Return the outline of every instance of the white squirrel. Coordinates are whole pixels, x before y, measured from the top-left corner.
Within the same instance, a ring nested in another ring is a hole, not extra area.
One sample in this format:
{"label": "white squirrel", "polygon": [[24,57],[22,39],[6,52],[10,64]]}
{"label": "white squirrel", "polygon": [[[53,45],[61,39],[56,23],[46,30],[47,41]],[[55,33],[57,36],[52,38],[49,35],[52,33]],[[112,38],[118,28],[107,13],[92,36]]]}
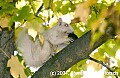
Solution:
{"label": "white squirrel", "polygon": [[68,24],[64,22],[63,22],[61,18],[59,18],[58,21],[57,25],[50,29],[42,33],[40,33],[44,38],[44,42],[42,46],[40,43],[39,37],[36,38],[35,41],[31,39],[27,32],[27,30],[24,26],[24,28],[20,33],[19,38],[18,36],[17,41],[16,43],[17,47],[22,53],[23,58],[26,64],[33,67],[38,67],[43,65],[52,55],[51,54],[55,51],[53,50],[61,49],[67,46],[69,44],[66,44],[66,42],[73,41],[73,39],[69,37],[65,37],[69,35],[69,33],[73,33],[73,28]]}

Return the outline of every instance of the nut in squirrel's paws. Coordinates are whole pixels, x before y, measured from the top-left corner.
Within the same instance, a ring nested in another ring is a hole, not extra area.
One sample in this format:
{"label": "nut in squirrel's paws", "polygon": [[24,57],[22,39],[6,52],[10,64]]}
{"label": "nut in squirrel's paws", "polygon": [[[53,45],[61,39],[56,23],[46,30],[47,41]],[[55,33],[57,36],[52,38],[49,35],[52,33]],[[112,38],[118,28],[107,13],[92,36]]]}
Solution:
{"label": "nut in squirrel's paws", "polygon": [[69,40],[70,43],[79,38],[73,33],[69,33],[68,38],[70,38],[70,42]]}

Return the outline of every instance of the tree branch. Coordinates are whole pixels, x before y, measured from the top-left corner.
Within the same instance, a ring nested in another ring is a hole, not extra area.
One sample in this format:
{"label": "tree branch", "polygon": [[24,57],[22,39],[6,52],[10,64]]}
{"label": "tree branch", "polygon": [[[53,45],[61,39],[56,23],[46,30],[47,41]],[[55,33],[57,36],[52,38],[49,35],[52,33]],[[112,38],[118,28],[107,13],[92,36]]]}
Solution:
{"label": "tree branch", "polygon": [[[60,75],[55,74],[58,72],[56,71],[64,71],[71,67],[71,66],[84,59],[88,58],[90,53],[105,42],[110,38],[112,37],[108,37],[107,34],[102,35],[96,42],[93,46],[90,45],[91,37],[91,31],[88,31],[87,33],[82,36],[78,39],[73,42],[69,45],[63,49],[57,54],[52,58],[47,61],[32,77],[33,78],[56,78],[56,77],[58,78]],[[52,75],[51,76],[51,72],[56,72]],[[111,32],[110,30],[109,32]]]}
{"label": "tree branch", "polygon": [[42,4],[39,8],[35,14],[35,15],[37,18],[40,12],[43,7],[44,3],[42,3]]}
{"label": "tree branch", "polygon": [[[105,67],[111,72],[115,72],[113,71],[105,64],[101,61],[95,59],[91,57],[89,57],[89,59],[100,64]],[[115,74],[113,75],[117,78],[119,77]]]}

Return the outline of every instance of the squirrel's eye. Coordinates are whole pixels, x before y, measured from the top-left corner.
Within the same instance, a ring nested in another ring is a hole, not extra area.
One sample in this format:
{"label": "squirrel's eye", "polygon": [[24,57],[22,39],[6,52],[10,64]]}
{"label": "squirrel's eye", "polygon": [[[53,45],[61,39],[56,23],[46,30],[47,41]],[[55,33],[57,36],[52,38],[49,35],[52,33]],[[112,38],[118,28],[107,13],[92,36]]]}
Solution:
{"label": "squirrel's eye", "polygon": [[66,24],[64,25],[67,27],[70,25]]}

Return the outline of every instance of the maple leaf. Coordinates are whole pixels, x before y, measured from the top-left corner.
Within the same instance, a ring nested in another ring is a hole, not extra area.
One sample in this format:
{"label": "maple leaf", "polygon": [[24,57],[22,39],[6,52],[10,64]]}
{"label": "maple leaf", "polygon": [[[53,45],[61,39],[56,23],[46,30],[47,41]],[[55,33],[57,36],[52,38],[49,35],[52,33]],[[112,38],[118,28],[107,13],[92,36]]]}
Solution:
{"label": "maple leaf", "polygon": [[88,6],[87,8],[84,4],[86,3],[84,3],[76,5],[75,14],[75,18],[79,18],[79,20],[85,23],[87,22],[87,19],[89,15],[90,10]]}
{"label": "maple leaf", "polygon": [[12,54],[11,59],[8,60],[7,67],[11,67],[10,68],[11,75],[15,78],[20,78],[18,77],[23,78],[27,78],[27,76],[25,74],[24,70],[24,66],[21,65],[17,57],[18,56],[13,56]]}

